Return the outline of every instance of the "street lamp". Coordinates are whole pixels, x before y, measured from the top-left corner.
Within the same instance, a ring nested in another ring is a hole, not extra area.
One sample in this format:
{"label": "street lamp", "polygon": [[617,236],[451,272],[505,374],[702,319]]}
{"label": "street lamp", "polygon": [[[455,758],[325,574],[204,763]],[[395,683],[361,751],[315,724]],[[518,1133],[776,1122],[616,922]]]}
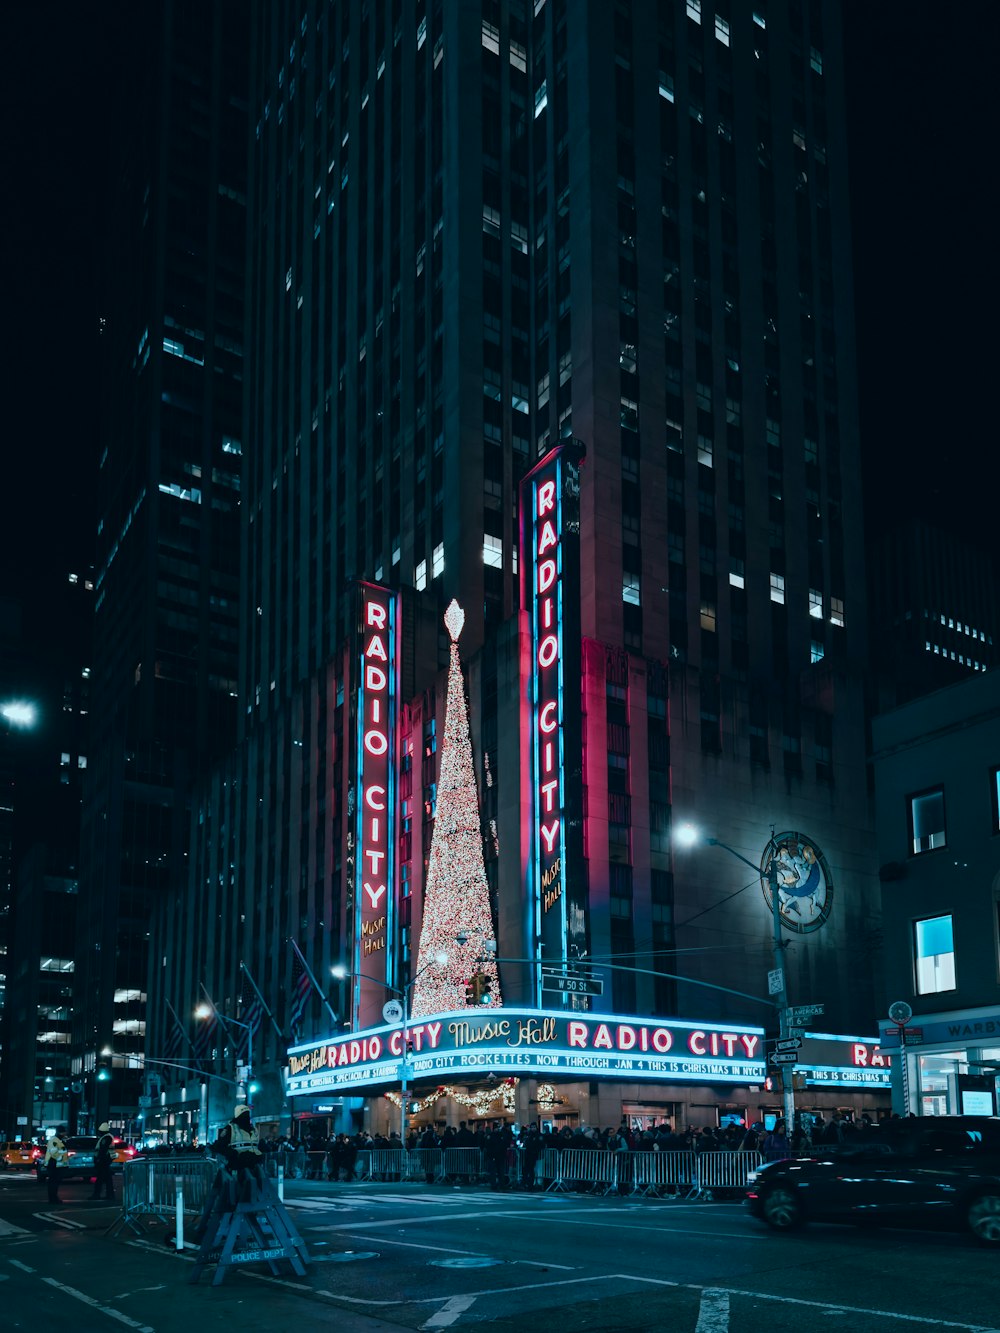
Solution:
{"label": "street lamp", "polygon": [[[341,964],[331,966],[331,974],[340,981],[348,978],[372,981],[397,996],[401,1000],[402,1044],[402,1053],[400,1065],[401,1101],[401,1142],[405,1150],[408,1125],[407,1093],[411,1068],[409,1063],[408,1040],[409,1012],[411,992],[418,979],[432,967],[445,965],[449,960],[449,953],[441,951],[401,988],[390,984],[383,979],[373,977],[363,973],[351,972]],[[387,1022],[396,1020],[386,1014],[387,1004],[382,1011]]]}
{"label": "street lamp", "polygon": [[252,1080],[252,1046],[253,1026],[242,1021],[223,1015],[208,996],[205,1001],[199,1002],[194,1011],[196,1017],[206,1019],[215,1014],[225,1031],[230,1023],[240,1027],[247,1033],[246,1077],[244,1082],[237,1079],[237,1095],[247,1097],[258,1089],[259,1085]]}
{"label": "street lamp", "polygon": [[[781,909],[777,875],[777,859],[772,828],[772,835],[768,844],[767,873],[773,921],[773,970],[769,977],[769,992],[775,995],[774,1002],[779,1011],[779,1035],[781,1039],[787,1038],[789,1023],[788,999],[782,951],[786,946],[781,934]],[[690,848],[700,844],[718,847],[752,869],[757,877],[761,875],[760,866],[721,840],[703,835],[695,825],[688,823],[679,826],[674,834],[674,840],[679,847]],[[792,1066],[781,1065],[781,1073],[786,1134],[790,1143],[794,1130],[794,1095]]]}
{"label": "street lamp", "polygon": [[22,700],[10,700],[0,703],[0,715],[12,728],[23,729],[30,729],[34,727],[37,720],[37,708],[34,703]]}

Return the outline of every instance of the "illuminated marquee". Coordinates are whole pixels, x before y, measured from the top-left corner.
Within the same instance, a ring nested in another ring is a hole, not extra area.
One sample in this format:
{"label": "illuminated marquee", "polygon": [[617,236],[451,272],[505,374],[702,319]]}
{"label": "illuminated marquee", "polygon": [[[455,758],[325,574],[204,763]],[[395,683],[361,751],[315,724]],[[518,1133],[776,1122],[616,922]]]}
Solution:
{"label": "illuminated marquee", "polygon": [[539,1010],[506,1008],[488,1015],[463,1009],[426,1017],[404,1029],[383,1026],[341,1038],[294,1047],[288,1052],[290,1096],[354,1090],[399,1082],[404,1046],[409,1043],[410,1080],[466,1074],[473,1078],[487,1072],[621,1078],[638,1081],[755,1083],[765,1079],[762,1028]]}
{"label": "illuminated marquee", "polygon": [[[366,1013],[377,1002],[377,1012],[384,998],[381,981],[391,982],[395,905],[396,759],[397,666],[396,599],[390,590],[362,583],[359,589],[359,618],[356,685],[355,877],[354,1020],[360,1022],[361,992],[371,989],[370,1003],[364,1005]],[[362,981],[361,972],[372,981]]]}
{"label": "illuminated marquee", "polygon": [[805,1076],[806,1086],[872,1087],[890,1089],[891,1055],[881,1048],[877,1039],[872,1037],[856,1037],[809,1033],[804,1036],[797,1071]]}
{"label": "illuminated marquee", "polygon": [[529,934],[539,961],[552,965],[564,962],[572,944],[585,949],[585,915],[573,871],[581,862],[580,699],[579,564],[579,446],[568,444],[553,449],[523,481],[521,555],[524,584],[522,603],[528,616],[530,657],[525,666],[524,696],[527,708],[528,785],[532,810],[526,881],[528,890]]}

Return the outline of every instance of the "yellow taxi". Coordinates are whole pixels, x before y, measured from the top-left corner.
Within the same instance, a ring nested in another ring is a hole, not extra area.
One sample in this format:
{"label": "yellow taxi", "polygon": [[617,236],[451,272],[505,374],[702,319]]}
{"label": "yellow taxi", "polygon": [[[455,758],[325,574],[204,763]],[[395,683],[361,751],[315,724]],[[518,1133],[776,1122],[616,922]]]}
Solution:
{"label": "yellow taxi", "polygon": [[117,1169],[133,1159],[137,1151],[134,1145],[124,1142],[116,1136],[114,1142],[112,1153],[112,1159],[113,1169]]}
{"label": "yellow taxi", "polygon": [[34,1164],[43,1154],[41,1149],[29,1140],[18,1142],[5,1142],[0,1145],[0,1170],[8,1169],[31,1168]]}

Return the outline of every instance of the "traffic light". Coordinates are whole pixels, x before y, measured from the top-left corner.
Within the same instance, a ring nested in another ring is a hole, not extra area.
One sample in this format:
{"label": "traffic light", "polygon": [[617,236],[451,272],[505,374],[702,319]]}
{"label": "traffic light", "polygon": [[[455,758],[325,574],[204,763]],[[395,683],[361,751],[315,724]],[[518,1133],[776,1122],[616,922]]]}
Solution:
{"label": "traffic light", "polygon": [[98,1061],[96,1068],[96,1082],[105,1082],[110,1081],[111,1077],[110,1069],[106,1061]]}
{"label": "traffic light", "polygon": [[478,970],[471,978],[466,987],[466,1005],[489,1005],[492,1001],[490,977]]}

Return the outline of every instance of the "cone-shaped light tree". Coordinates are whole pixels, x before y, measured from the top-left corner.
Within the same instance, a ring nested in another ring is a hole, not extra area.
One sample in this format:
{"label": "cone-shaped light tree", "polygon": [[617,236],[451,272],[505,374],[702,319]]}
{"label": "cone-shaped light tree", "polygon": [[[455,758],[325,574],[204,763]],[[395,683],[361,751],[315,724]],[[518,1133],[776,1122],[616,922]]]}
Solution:
{"label": "cone-shaped light tree", "polygon": [[[491,1007],[501,1004],[496,962],[488,953],[496,948],[484,862],[479,804],[458,641],[466,617],[454,599],[443,617],[451,639],[445,725],[437,790],[436,813],[424,897],[422,922],[411,1014],[416,1017],[466,1006],[466,987],[477,972],[488,978]],[[449,961],[442,966],[434,961],[445,953]]]}

